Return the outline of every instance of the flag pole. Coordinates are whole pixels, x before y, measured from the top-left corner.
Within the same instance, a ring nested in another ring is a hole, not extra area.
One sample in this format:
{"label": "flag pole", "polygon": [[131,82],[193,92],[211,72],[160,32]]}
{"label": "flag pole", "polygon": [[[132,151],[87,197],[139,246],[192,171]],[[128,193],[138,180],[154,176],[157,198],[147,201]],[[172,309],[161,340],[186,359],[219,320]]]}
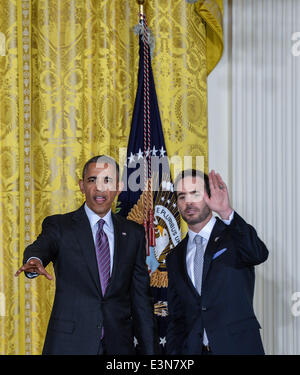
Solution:
{"label": "flag pole", "polygon": [[143,19],[144,11],[144,6],[145,0],[137,0],[137,2],[139,5],[139,9],[140,19]]}
{"label": "flag pole", "polygon": [[144,9],[145,0],[137,0],[139,7],[139,19],[144,28],[144,38],[143,42],[144,48],[144,148],[145,162],[145,190],[144,215],[144,225],[146,236],[146,243],[147,255],[150,256],[150,246],[155,246],[154,214],[153,213],[153,203],[151,177],[152,179],[150,156],[150,137],[151,127],[150,123],[149,82],[149,57],[150,52],[149,39],[147,36],[148,31],[147,28],[147,24]]}
{"label": "flag pole", "polygon": [[149,204],[150,199],[149,198],[148,173],[148,160],[146,152],[148,150],[150,156],[150,150],[147,143],[148,140],[150,127],[149,126],[147,115],[149,112],[149,92],[147,89],[149,85],[147,85],[148,81],[148,63],[147,52],[148,48],[146,34],[146,27],[144,9],[144,0],[137,0],[139,7],[139,16],[140,24],[143,25],[144,30],[143,31],[143,44],[144,66],[144,75],[143,79],[144,85],[144,139],[144,177],[145,181],[144,190],[145,194],[144,209],[144,218],[143,223],[145,231],[146,241],[146,253],[148,257],[150,254],[149,227],[149,220],[148,216]]}

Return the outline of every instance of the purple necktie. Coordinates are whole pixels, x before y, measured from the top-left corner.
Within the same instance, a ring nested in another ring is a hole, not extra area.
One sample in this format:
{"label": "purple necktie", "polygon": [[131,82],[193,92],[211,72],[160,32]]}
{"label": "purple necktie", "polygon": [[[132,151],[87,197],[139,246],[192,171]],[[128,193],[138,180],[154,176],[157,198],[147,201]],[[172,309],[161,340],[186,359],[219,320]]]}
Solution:
{"label": "purple necktie", "polygon": [[96,235],[96,251],[100,280],[101,284],[102,294],[104,296],[106,289],[110,276],[110,252],[108,239],[103,229],[105,222],[102,218],[98,222],[98,229]]}

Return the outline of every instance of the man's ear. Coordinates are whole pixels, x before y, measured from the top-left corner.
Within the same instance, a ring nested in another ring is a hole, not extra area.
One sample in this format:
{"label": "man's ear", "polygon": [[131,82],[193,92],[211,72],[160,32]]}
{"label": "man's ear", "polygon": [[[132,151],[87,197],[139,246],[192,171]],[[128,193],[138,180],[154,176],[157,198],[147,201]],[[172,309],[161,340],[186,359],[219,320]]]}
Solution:
{"label": "man's ear", "polygon": [[79,180],[79,185],[80,189],[83,194],[85,193],[84,187],[83,180]]}

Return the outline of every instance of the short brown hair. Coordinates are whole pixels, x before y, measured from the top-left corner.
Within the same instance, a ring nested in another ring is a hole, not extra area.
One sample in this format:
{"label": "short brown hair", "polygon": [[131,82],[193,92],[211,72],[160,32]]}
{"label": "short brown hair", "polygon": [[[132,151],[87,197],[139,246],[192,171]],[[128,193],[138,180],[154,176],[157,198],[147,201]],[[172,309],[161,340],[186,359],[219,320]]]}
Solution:
{"label": "short brown hair", "polygon": [[105,163],[111,164],[115,166],[117,174],[117,179],[119,176],[119,166],[118,164],[113,158],[106,155],[98,155],[89,159],[85,164],[82,171],[82,179],[84,179],[85,174],[87,170],[89,164],[93,163],[97,163],[99,160],[100,159]]}

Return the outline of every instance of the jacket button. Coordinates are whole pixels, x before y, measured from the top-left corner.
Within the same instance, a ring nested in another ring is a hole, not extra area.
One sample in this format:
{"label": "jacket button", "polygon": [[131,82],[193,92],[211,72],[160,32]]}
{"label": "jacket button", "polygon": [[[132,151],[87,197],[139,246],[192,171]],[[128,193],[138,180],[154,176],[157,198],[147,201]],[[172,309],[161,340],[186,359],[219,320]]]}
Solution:
{"label": "jacket button", "polygon": [[208,309],[206,307],[202,306],[202,311],[206,311]]}

